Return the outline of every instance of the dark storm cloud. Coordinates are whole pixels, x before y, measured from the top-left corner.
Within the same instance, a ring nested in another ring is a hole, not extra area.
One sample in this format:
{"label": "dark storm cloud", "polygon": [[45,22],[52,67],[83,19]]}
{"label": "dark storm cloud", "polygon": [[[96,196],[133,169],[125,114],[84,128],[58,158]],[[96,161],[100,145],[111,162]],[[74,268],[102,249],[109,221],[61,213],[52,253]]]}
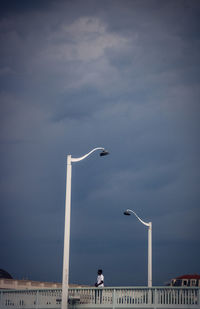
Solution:
{"label": "dark storm cloud", "polygon": [[53,0],[42,0],[44,1],[36,0],[32,0],[28,1],[24,0],[16,1],[11,0],[7,1],[6,0],[2,0],[1,3],[1,16],[5,16],[10,14],[23,13],[21,12],[25,13],[29,11],[33,11],[42,10],[50,7],[51,3],[56,2]]}
{"label": "dark storm cloud", "polygon": [[[66,153],[78,157],[97,146],[107,147],[111,155],[102,159],[94,154],[87,160],[73,165],[72,180],[71,256],[70,282],[92,284],[98,267],[105,269],[106,285],[146,285],[147,261],[147,230],[133,217],[123,217],[123,209],[132,208],[145,220],[153,222],[153,242],[154,284],[162,284],[174,276],[189,272],[199,273],[199,244],[198,229],[199,207],[199,86],[199,21],[200,7],[198,1],[126,1],[31,1],[3,2],[0,26],[1,49],[0,54],[0,92],[1,112],[0,155],[1,169],[0,184],[1,214],[0,221],[2,254],[0,258],[1,266],[15,277],[28,277],[35,280],[61,281],[66,167]],[[170,261],[168,252],[177,252]],[[191,251],[190,257],[185,252]]]}

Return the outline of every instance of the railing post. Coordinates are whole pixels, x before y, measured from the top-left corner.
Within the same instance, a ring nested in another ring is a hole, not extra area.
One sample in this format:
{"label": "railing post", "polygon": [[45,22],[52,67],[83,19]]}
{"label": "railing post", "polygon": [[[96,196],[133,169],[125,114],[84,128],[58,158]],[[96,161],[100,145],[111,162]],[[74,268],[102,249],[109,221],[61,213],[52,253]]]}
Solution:
{"label": "railing post", "polygon": [[38,309],[39,307],[39,292],[37,289],[36,298],[36,303],[35,308]]}
{"label": "railing post", "polygon": [[1,291],[0,294],[0,308],[3,308],[3,291]]}
{"label": "railing post", "polygon": [[153,303],[153,296],[154,290],[151,288],[148,289],[147,303],[148,305],[152,305]]}
{"label": "railing post", "polygon": [[116,289],[114,288],[112,295],[112,303],[113,307],[111,308],[115,309],[116,301]]}
{"label": "railing post", "polygon": [[155,288],[154,293],[155,293],[154,296],[154,301],[155,309],[157,307],[158,303],[158,292],[157,288]]}

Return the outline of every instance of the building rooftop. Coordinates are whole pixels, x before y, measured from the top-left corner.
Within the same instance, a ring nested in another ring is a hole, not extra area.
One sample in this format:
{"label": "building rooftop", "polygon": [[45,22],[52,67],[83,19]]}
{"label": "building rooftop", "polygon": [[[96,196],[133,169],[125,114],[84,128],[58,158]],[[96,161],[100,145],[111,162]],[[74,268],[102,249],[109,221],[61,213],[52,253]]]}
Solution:
{"label": "building rooftop", "polygon": [[200,275],[196,274],[185,274],[187,275],[183,275],[176,278],[177,279],[200,279]]}
{"label": "building rooftop", "polygon": [[1,278],[8,279],[13,279],[11,275],[6,271],[2,269],[0,269],[0,280]]}

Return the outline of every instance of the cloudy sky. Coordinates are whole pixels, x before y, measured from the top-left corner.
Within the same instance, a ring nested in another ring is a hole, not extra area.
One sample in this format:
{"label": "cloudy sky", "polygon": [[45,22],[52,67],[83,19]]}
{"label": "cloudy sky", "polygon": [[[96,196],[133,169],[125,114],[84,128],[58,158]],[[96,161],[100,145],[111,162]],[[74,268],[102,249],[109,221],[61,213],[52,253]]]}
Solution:
{"label": "cloudy sky", "polygon": [[95,153],[85,160],[72,165],[72,203],[71,222],[70,283],[94,284],[98,267],[103,268],[106,286],[147,285],[147,229],[134,216],[126,217],[122,212],[127,208],[133,209],[145,221],[153,223],[153,285],[163,285],[174,277],[189,273],[200,273],[199,209],[200,195],[199,145],[200,81],[200,2],[191,0],[186,1],[128,0],[96,0],[1,1],[0,18],[0,144],[0,267],[9,272],[14,278],[61,282],[64,227],[64,214],[67,153],[78,158],[96,147],[101,146],[109,150],[110,156],[102,157]]}

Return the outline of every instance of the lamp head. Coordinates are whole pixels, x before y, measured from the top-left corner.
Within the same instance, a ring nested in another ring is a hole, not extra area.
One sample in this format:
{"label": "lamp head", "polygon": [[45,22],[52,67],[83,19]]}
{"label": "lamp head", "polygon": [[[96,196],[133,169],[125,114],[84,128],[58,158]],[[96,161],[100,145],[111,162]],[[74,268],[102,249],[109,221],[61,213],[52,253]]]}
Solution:
{"label": "lamp head", "polygon": [[109,154],[109,152],[104,149],[103,151],[102,149],[102,153],[101,151],[100,156],[105,156]]}
{"label": "lamp head", "polygon": [[130,216],[131,215],[129,211],[127,209],[125,212],[124,210],[124,215]]}

